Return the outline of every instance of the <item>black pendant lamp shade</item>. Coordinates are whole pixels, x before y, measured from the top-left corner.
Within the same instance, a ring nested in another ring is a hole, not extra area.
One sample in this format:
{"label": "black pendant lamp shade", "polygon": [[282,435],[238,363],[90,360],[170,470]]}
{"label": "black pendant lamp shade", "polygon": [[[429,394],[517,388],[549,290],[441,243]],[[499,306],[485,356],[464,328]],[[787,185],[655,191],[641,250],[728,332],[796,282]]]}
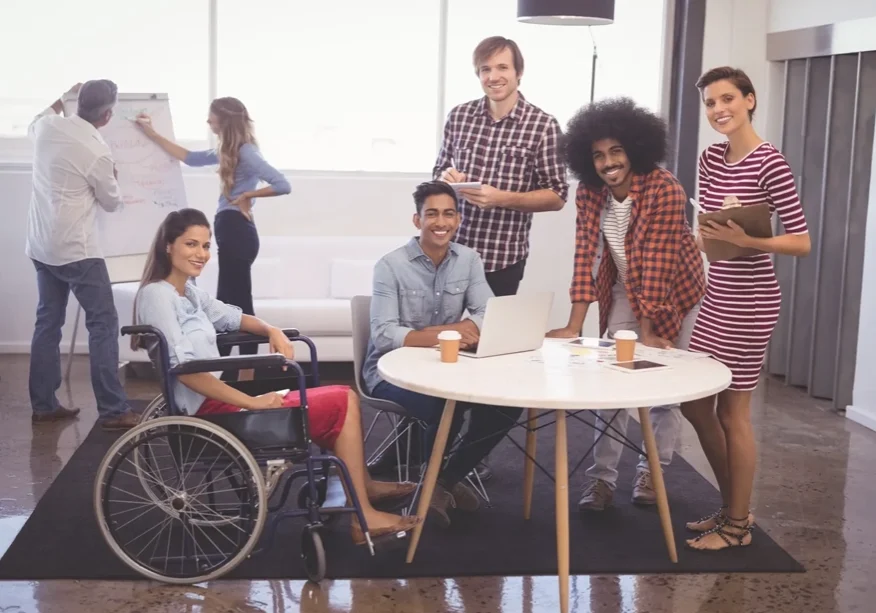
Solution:
{"label": "black pendant lamp shade", "polygon": [[614,0],[518,0],[518,8],[517,15],[519,22],[544,25],[571,25],[575,26],[590,25],[607,25],[614,22]]}

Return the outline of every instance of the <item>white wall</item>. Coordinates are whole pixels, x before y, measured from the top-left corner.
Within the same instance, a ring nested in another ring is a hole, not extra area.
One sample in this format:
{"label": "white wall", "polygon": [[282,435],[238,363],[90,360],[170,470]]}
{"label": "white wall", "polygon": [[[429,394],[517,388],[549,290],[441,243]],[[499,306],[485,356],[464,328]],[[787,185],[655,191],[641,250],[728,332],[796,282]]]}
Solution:
{"label": "white wall", "polygon": [[[780,108],[781,102],[782,72],[780,68],[772,67],[766,59],[766,38],[769,8],[769,2],[762,0],[709,0],[706,5],[703,58],[703,72],[715,67],[728,65],[744,70],[751,79],[757,92],[758,106],[754,121],[755,128],[762,137],[779,145],[780,131],[775,128],[781,122],[771,121],[777,104]],[[699,152],[714,143],[722,141],[724,137],[712,129],[703,112],[700,116],[699,129]]]}
{"label": "white wall", "polygon": [[[430,177],[424,175],[402,174],[383,175],[369,174],[321,174],[287,173],[292,185],[291,195],[260,201],[257,207],[257,224],[261,235],[396,235],[416,232],[411,221],[413,207],[411,195],[416,184]],[[0,352],[28,352],[34,323],[37,297],[34,268],[24,254],[25,233],[30,187],[30,165],[0,165],[0,199],[4,212],[4,222],[0,230],[0,304],[4,310],[0,322]],[[561,212],[536,214],[531,239],[531,254],[520,291],[547,290],[556,292],[551,324],[556,327],[566,324],[569,312],[568,287],[572,272],[575,210],[573,181],[570,191],[570,201]],[[212,220],[218,193],[217,179],[212,172],[187,171],[184,176],[189,205],[204,210]],[[67,350],[75,312],[75,300],[71,296],[62,347]],[[588,334],[597,334],[597,309],[593,308],[585,327]],[[81,323],[76,345],[79,351],[87,350],[85,327]],[[284,273],[294,280],[294,266]],[[143,230],[152,235],[152,228]]]}
{"label": "white wall", "polygon": [[862,18],[876,17],[876,2],[869,0],[770,0],[769,4],[768,27],[769,32],[782,31],[813,27]]}
{"label": "white wall", "polygon": [[873,315],[876,310],[876,238],[876,134],[874,134],[874,144],[871,168],[871,179],[869,197],[865,247],[862,289],[860,308],[855,380],[853,391],[853,405],[847,408],[847,417],[876,431],[876,378],[872,377],[876,361],[876,319]]}

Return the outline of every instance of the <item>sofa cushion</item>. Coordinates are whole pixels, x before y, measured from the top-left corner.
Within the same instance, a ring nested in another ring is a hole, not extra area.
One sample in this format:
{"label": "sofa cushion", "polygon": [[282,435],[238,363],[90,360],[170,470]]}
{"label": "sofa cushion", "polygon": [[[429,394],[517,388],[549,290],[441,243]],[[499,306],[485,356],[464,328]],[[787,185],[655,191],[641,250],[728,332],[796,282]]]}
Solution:
{"label": "sofa cushion", "polygon": [[331,297],[337,299],[350,299],[358,295],[371,295],[373,272],[375,261],[367,260],[333,259],[331,269]]}
{"label": "sofa cushion", "polygon": [[349,300],[321,299],[254,299],[254,308],[256,316],[275,326],[283,328],[292,327],[299,329],[302,334],[309,336],[352,336],[351,308]]}

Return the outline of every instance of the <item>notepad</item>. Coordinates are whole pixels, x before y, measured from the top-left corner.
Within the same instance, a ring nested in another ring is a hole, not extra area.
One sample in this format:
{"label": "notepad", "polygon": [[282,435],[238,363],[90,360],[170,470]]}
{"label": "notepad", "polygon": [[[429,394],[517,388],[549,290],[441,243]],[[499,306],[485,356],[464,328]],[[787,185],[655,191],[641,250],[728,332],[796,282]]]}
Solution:
{"label": "notepad", "polygon": [[[770,209],[767,203],[726,208],[714,212],[698,214],[698,223],[700,227],[712,220],[719,224],[726,225],[728,220],[732,220],[738,225],[750,236],[758,238],[769,238],[773,236]],[[703,238],[703,244],[709,262],[719,261],[760,254],[765,252],[757,249],[740,247],[724,241]]]}

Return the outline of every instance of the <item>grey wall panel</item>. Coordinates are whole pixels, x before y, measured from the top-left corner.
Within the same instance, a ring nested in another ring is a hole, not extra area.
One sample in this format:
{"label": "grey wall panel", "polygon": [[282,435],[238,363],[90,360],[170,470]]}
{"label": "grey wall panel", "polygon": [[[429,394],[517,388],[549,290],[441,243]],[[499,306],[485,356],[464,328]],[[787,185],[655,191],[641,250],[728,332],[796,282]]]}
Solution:
{"label": "grey wall panel", "polygon": [[[703,110],[700,94],[695,85],[703,71],[702,60],[705,22],[706,0],[676,0],[674,7],[672,69],[670,80],[670,104],[668,120],[668,128],[671,145],[670,157],[667,166],[679,180],[689,197],[696,197],[697,172],[699,152],[698,137],[699,119]],[[693,206],[686,204],[688,221],[692,221]]]}
{"label": "grey wall panel", "polygon": [[[806,59],[789,61],[786,70],[786,77],[783,140],[779,147],[788,161],[795,176],[799,178],[802,172],[803,141],[805,122],[807,81],[808,73]],[[780,319],[774,332],[769,348],[769,373],[785,377],[787,372],[788,330],[793,269],[792,259],[784,256],[777,256],[775,262],[776,273],[782,292],[782,302]]]}
{"label": "grey wall panel", "polygon": [[[823,168],[826,133],[825,129],[830,98],[832,58],[823,57],[810,59],[803,158],[803,178],[800,187],[800,195],[810,234],[815,237],[819,236],[821,226],[820,207],[823,182]],[[817,240],[813,244],[810,256],[796,261],[791,295],[789,348],[788,381],[791,385],[806,387],[809,379],[814,304],[817,292],[815,286],[817,262],[820,252]]]}
{"label": "grey wall panel", "polygon": [[865,233],[868,211],[869,186],[872,179],[870,172],[873,150],[874,123],[876,116],[876,51],[861,54],[861,64],[853,162],[851,170],[851,182],[848,231],[848,242],[845,273],[845,278],[836,386],[835,406],[844,407],[852,403],[852,390],[854,382],[859,317],[873,316],[873,314],[859,314],[863,266]]}
{"label": "grey wall panel", "polygon": [[852,162],[858,69],[858,54],[835,56],[830,113],[827,124],[827,146],[824,160],[821,235],[810,234],[812,239],[819,242],[819,272],[814,316],[809,387],[810,395],[821,398],[833,398],[837,350],[838,346],[837,323],[840,319],[838,296],[843,292],[844,248],[848,219],[849,169]]}

